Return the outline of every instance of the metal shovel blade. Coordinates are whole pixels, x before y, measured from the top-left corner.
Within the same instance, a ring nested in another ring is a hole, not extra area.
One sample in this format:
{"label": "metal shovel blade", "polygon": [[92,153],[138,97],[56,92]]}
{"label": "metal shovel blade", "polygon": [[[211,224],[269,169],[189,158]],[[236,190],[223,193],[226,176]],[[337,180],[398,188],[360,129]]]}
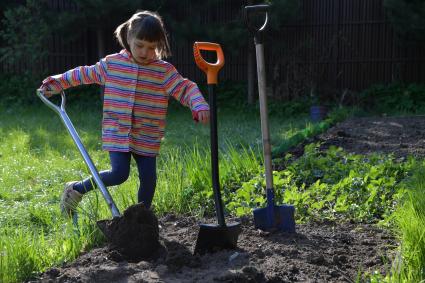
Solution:
{"label": "metal shovel blade", "polygon": [[200,227],[194,251],[194,254],[200,254],[211,253],[219,250],[226,249],[235,249],[237,246],[238,237],[241,231],[240,223],[231,223],[224,226],[213,224],[199,224]]}
{"label": "metal shovel blade", "polygon": [[273,217],[269,217],[268,208],[258,208],[253,210],[254,220],[254,224],[256,229],[260,229],[266,231],[271,231],[276,230],[291,233],[295,233],[295,217],[294,219],[295,207],[292,205],[275,205],[274,207],[273,205],[274,213]]}

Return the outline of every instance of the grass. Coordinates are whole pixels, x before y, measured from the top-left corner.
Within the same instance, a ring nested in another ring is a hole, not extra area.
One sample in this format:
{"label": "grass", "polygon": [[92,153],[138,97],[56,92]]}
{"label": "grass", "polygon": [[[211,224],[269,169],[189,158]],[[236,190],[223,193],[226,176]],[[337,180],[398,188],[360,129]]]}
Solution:
{"label": "grass", "polygon": [[425,165],[423,164],[416,172],[412,179],[407,183],[406,188],[407,194],[404,204],[396,211],[395,216],[397,230],[396,231],[399,237],[401,243],[399,256],[394,265],[394,276],[398,282],[425,282]]}
{"label": "grass", "polygon": [[[64,183],[71,180],[81,180],[89,175],[85,165],[79,153],[56,114],[40,102],[36,102],[32,105],[0,105],[0,282],[20,282],[29,278],[51,266],[72,260],[82,251],[97,245],[102,241],[102,236],[95,227],[95,220],[110,218],[110,214],[103,200],[98,192],[91,192],[83,201],[78,222],[78,229],[60,215],[59,202],[61,191]],[[210,176],[209,135],[209,127],[192,123],[190,111],[172,103],[167,120],[167,131],[158,160],[158,181],[154,204],[155,210],[159,215],[168,212],[200,214],[211,212],[213,207]],[[220,108],[218,114],[220,165],[220,177],[222,182],[239,182],[241,178],[247,180],[261,171],[261,134],[259,116],[255,109],[240,109],[236,110]],[[90,155],[99,170],[109,169],[109,156],[101,150],[101,107],[99,102],[83,98],[75,99],[69,98],[67,111]],[[307,117],[302,115],[285,120],[270,117],[270,125],[273,142],[290,136],[307,126]],[[137,185],[138,180],[136,167],[133,163],[129,180],[118,187],[110,190],[114,199],[121,210],[136,201]]]}

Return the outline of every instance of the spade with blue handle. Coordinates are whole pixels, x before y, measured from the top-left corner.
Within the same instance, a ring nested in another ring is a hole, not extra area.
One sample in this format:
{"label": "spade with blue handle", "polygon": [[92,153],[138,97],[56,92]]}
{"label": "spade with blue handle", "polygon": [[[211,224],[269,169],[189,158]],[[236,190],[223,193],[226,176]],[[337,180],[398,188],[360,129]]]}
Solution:
{"label": "spade with blue handle", "polygon": [[[244,16],[246,24],[249,30],[254,37],[254,41],[256,49],[257,72],[258,80],[259,97],[260,107],[261,125],[263,148],[265,170],[267,207],[254,209],[253,213],[254,217],[254,223],[256,228],[266,231],[272,231],[276,230],[286,232],[295,232],[295,221],[294,217],[295,209],[293,205],[275,205],[274,198],[275,196],[273,186],[272,164],[270,138],[268,121],[266,89],[266,73],[264,61],[264,51],[263,47],[264,35],[266,31],[268,23],[268,15],[269,5],[257,5],[253,6],[244,6]],[[260,29],[253,25],[253,18],[263,14],[265,15],[265,20]]]}

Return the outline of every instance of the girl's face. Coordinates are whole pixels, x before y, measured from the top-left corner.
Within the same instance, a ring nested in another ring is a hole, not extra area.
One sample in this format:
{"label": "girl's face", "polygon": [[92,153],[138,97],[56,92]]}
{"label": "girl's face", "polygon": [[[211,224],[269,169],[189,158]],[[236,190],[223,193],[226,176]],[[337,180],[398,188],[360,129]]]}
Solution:
{"label": "girl's face", "polygon": [[134,38],[135,39],[129,39],[129,41],[130,51],[135,62],[139,64],[144,65],[148,64],[157,57],[156,54],[157,42],[152,42],[144,40],[142,40]]}

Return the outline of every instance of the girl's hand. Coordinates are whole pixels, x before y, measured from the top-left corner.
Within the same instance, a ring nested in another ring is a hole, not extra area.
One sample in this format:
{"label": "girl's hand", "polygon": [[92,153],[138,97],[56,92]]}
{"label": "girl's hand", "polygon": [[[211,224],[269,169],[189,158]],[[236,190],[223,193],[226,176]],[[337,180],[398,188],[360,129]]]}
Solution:
{"label": "girl's hand", "polygon": [[44,96],[47,98],[49,98],[55,94],[59,93],[59,92],[48,89],[45,85],[42,85],[39,89],[43,91]]}
{"label": "girl's hand", "polygon": [[204,124],[207,124],[209,121],[210,114],[209,111],[199,111],[197,114],[198,121]]}

